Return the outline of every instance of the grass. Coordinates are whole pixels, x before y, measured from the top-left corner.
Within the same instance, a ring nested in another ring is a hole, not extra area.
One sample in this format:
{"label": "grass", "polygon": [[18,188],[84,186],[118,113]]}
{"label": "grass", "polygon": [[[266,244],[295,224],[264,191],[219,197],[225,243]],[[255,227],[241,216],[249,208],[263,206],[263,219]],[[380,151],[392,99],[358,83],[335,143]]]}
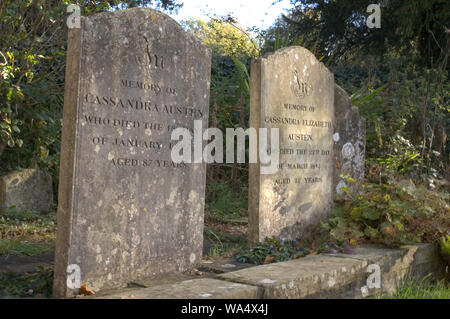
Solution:
{"label": "grass", "polygon": [[382,299],[450,299],[450,287],[443,281],[435,283],[431,282],[427,279],[428,276],[421,280],[418,280],[414,278],[408,277],[406,279],[402,280],[398,288],[394,293],[390,293],[384,294],[378,297]]}
{"label": "grass", "polygon": [[0,256],[5,255],[19,255],[32,256],[42,254],[48,252],[50,248],[48,245],[38,243],[34,243],[19,239],[18,240],[4,239],[0,239]]}
{"label": "grass", "polygon": [[240,220],[247,215],[247,211],[248,191],[245,185],[238,190],[233,190],[231,184],[223,181],[211,183],[208,187],[205,211],[205,224],[204,235],[205,241],[210,244],[207,253],[207,257],[213,258],[221,256],[230,256],[240,249],[247,246],[247,239],[240,228],[239,230],[233,229],[233,221]]}
{"label": "grass", "polygon": [[53,245],[55,240],[56,220],[56,216],[55,212],[45,213],[40,214],[28,211],[20,211],[10,207],[8,210],[0,213],[0,255],[6,255],[10,254],[31,256],[44,253],[49,250],[49,246]]}
{"label": "grass", "polygon": [[204,232],[205,239],[212,243],[207,256],[213,258],[225,255],[234,254],[234,252],[247,246],[247,240],[245,236],[236,234],[224,234],[220,232],[215,229],[209,227],[205,227]]}

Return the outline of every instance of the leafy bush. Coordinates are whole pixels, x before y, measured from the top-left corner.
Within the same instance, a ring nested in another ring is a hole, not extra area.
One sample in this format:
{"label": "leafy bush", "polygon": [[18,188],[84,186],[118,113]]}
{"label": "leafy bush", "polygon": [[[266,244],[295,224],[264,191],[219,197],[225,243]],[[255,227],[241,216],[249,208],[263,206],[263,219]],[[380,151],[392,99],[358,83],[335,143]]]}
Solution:
{"label": "leafy bush", "polygon": [[[436,170],[444,176],[449,164],[448,159],[449,141],[447,137],[450,128],[449,115],[449,88],[448,73],[445,69],[421,67],[413,64],[405,57],[399,57],[389,54],[375,58],[371,58],[361,64],[365,74],[357,74],[346,65],[336,67],[337,81],[352,92],[352,104],[359,107],[360,113],[366,120],[366,158],[371,162],[378,162],[382,168],[381,174],[385,182],[389,177],[398,175],[423,181]],[[354,83],[355,77],[359,79],[360,83]]]}
{"label": "leafy bush", "polygon": [[416,187],[411,180],[403,180],[396,184],[367,184],[363,187],[362,192],[345,202],[336,204],[334,210],[334,216],[322,224],[323,229],[329,233],[331,237],[339,241],[355,244],[362,242],[373,242],[392,246],[422,242],[436,242],[446,232],[450,231],[450,223],[449,194],[433,192],[422,186]]}
{"label": "leafy bush", "polygon": [[[15,1],[5,0],[0,6],[0,122],[0,139],[1,173],[25,167],[39,167],[49,170],[55,178],[54,181],[57,185],[61,119],[61,110],[63,99],[65,47],[65,33],[64,24],[65,6],[63,2],[49,1]],[[7,151],[3,152],[6,146]]]}

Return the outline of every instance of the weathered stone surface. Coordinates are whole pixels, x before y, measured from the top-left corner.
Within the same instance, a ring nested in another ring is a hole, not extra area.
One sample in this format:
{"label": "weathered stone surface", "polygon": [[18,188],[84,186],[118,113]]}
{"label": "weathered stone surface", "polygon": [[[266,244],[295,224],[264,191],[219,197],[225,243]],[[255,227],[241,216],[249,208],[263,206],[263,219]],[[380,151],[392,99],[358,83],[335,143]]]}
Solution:
{"label": "weathered stone surface", "polygon": [[261,174],[260,164],[250,164],[249,183],[249,240],[251,244],[260,241],[267,237],[276,236],[282,239],[292,239],[308,236],[322,219],[330,214],[332,202],[333,162],[332,164],[334,109],[334,75],[307,50],[301,47],[288,47],[280,50],[252,62],[251,69],[251,89],[250,128],[279,128],[280,144],[280,167],[275,174]]}
{"label": "weathered stone surface", "polygon": [[210,52],[198,41],[168,16],[151,9],[135,8],[111,13],[103,13],[81,18],[81,29],[69,29],[62,139],[58,216],[58,226],[55,261],[54,295],[60,297],[73,295],[77,291],[67,286],[67,266],[74,264],[80,266],[81,284],[95,291],[125,286],[129,283],[164,273],[184,271],[199,263],[202,255],[205,164],[174,163],[171,159],[171,133],[174,128],[183,127],[193,130],[195,120],[201,120],[203,127],[207,126],[209,100]]}
{"label": "weathered stone surface", "polygon": [[231,272],[255,266],[256,265],[244,263],[239,262],[233,257],[223,257],[213,260],[203,260],[198,269],[207,272],[219,274],[222,273]]}
{"label": "weathered stone surface", "polygon": [[[335,83],[335,120],[333,140],[334,140],[334,150],[333,154],[334,160],[334,167],[333,188],[335,193],[341,196],[346,193],[341,188],[345,188],[350,192],[356,191],[364,180],[365,162],[366,124],[364,118],[359,115],[359,108],[351,106],[351,101],[347,93],[339,86]],[[340,174],[354,178],[354,182],[349,181],[348,178],[342,178]]]}
{"label": "weathered stone surface", "polygon": [[53,194],[52,179],[50,174],[40,169],[24,169],[20,171],[14,171],[0,177],[0,206],[3,210],[14,205],[17,210],[26,210],[38,212],[43,211],[49,211],[53,205]]}
{"label": "weathered stone surface", "polygon": [[193,279],[171,284],[160,285],[147,288],[138,289],[99,297],[101,299],[254,299],[258,298],[258,287],[207,278],[200,279]]}
{"label": "weathered stone surface", "polygon": [[[435,280],[443,279],[445,275],[442,261],[437,252],[436,245],[428,244],[418,244],[420,245],[403,246],[398,249],[391,249],[371,247],[361,247],[356,249],[356,254],[328,254],[309,256],[290,261],[254,267],[219,275],[223,279],[246,284],[259,286],[263,291],[263,298],[360,298],[387,291],[393,292],[403,277],[409,275],[421,280],[430,273]],[[380,287],[369,287],[367,281],[374,271],[369,265],[378,265],[380,270]]]}
{"label": "weathered stone surface", "polygon": [[307,298],[311,296],[317,297],[317,295],[342,286],[347,286],[352,283],[355,274],[363,275],[367,266],[367,261],[347,258],[341,258],[328,256],[316,255],[289,261],[259,266],[225,274],[219,275],[220,278],[242,283],[259,286],[264,289],[263,298],[268,299],[284,299]]}
{"label": "weathered stone surface", "polygon": [[430,279],[439,280],[445,278],[446,274],[445,264],[439,252],[439,244],[417,244],[413,245],[405,245],[400,248],[407,251],[402,261],[404,265],[408,267],[408,274],[416,278],[421,278],[430,275]]}
{"label": "weathered stone surface", "polygon": [[[420,244],[416,245],[403,246],[398,249],[379,248],[374,246],[365,246],[356,248],[356,254],[325,254],[310,256],[286,262],[251,267],[218,275],[214,278],[206,278],[198,279],[182,274],[172,275],[150,280],[144,284],[148,288],[130,288],[109,292],[102,295],[89,296],[88,298],[155,298],[181,298],[185,299],[210,298],[282,298],[359,298],[395,290],[402,278],[409,275],[421,280],[430,274],[433,279],[440,280],[445,277],[444,263],[438,255],[437,245],[429,244]],[[368,287],[368,282],[375,284],[370,276],[374,276],[374,265],[379,265],[380,287]],[[243,285],[233,285],[234,281]]]}

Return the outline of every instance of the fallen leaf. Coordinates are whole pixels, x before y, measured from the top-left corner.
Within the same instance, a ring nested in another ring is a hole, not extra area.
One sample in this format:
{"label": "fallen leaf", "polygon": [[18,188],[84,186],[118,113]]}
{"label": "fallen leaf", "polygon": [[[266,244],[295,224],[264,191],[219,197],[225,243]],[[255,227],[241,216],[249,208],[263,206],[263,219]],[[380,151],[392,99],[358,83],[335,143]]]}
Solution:
{"label": "fallen leaf", "polygon": [[81,286],[80,289],[79,293],[85,295],[93,295],[96,293],[90,289],[89,289],[85,284]]}
{"label": "fallen leaf", "polygon": [[193,270],[189,270],[185,272],[185,274],[193,276],[202,276],[203,274],[202,272],[197,269],[191,269]]}
{"label": "fallen leaf", "polygon": [[275,258],[276,257],[271,256],[267,256],[264,261],[264,264],[268,264],[273,262]]}
{"label": "fallen leaf", "polygon": [[237,252],[237,250],[238,249],[234,248],[232,249],[224,255],[226,256],[224,257],[230,257],[234,256]]}

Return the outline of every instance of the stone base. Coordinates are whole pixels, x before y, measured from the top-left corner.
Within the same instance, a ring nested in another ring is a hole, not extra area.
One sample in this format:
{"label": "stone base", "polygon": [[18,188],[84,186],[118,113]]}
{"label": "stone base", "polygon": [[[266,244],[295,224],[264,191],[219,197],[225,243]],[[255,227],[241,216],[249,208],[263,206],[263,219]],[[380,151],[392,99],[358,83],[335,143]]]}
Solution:
{"label": "stone base", "polygon": [[[159,299],[163,298],[178,299],[269,299],[330,298],[357,298],[366,297],[384,292],[392,292],[407,274],[420,280],[431,273],[431,279],[438,280],[445,278],[444,264],[440,258],[437,246],[432,244],[407,245],[397,249],[378,248],[369,246],[357,248],[355,254],[329,254],[313,255],[290,261],[251,267],[219,274],[214,278],[189,279],[181,278],[177,281],[156,284],[147,288],[131,289],[102,296],[90,296],[95,298],[148,299]],[[367,279],[373,272],[368,272],[368,267],[373,264],[379,265],[381,284],[380,288],[371,288],[367,286]]]}
{"label": "stone base", "polygon": [[206,278],[199,279],[192,279],[172,284],[167,284],[146,288],[136,289],[105,296],[100,296],[95,299],[257,299],[259,288],[254,286],[214,279]]}

